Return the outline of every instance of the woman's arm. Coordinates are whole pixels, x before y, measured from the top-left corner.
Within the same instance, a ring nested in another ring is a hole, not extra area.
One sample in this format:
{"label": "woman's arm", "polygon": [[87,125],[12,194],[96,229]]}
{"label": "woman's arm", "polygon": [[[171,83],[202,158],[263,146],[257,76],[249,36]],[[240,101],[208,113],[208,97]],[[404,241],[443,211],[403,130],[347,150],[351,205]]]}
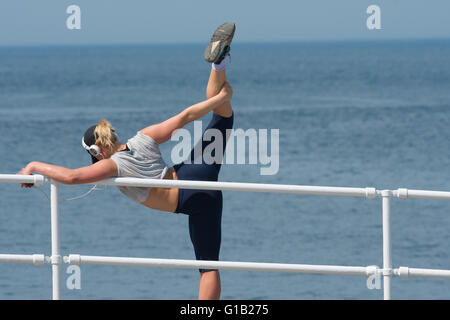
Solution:
{"label": "woman's arm", "polygon": [[158,124],[152,125],[141,130],[141,132],[151,137],[159,144],[169,140],[175,130],[183,127],[190,122],[198,119],[217,107],[230,100],[232,96],[232,89],[228,82],[226,82],[219,94],[199,103],[192,105],[173,117],[169,118],[169,119]]}
{"label": "woman's arm", "polygon": [[[65,184],[73,185],[76,184],[90,183],[106,179],[117,175],[117,166],[113,160],[109,159],[104,159],[92,165],[76,169],[70,169],[63,167],[36,161],[30,162],[27,166],[17,173],[18,174],[28,175],[36,172],[45,176],[47,176],[56,181]],[[31,184],[22,184],[22,187],[31,187]]]}

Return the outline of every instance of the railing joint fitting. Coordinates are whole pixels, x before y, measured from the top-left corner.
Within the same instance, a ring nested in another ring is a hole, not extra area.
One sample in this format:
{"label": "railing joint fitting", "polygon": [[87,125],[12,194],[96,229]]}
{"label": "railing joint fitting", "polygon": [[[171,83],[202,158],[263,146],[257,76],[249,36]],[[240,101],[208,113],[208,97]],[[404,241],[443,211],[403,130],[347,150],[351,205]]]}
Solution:
{"label": "railing joint fitting", "polygon": [[36,186],[40,186],[47,182],[46,179],[48,177],[38,174],[33,174],[33,180],[34,178],[33,185]]}
{"label": "railing joint fitting", "polygon": [[69,254],[69,256],[64,256],[64,262],[69,264],[72,265],[80,265],[81,263],[81,255],[77,254]]}
{"label": "railing joint fitting", "polygon": [[394,273],[392,268],[383,268],[382,271],[383,276],[392,276],[393,274]]}
{"label": "railing joint fitting", "polygon": [[373,275],[377,275],[380,271],[379,267],[376,265],[370,265],[372,266],[367,266],[366,269],[366,276],[369,277]]}
{"label": "railing joint fitting", "polygon": [[33,254],[33,265],[38,266],[43,265],[45,262],[45,256],[42,254]]}
{"label": "railing joint fitting", "polygon": [[393,195],[393,194],[392,190],[381,190],[380,195],[382,195],[380,196],[384,198],[388,197],[392,197]]}
{"label": "railing joint fitting", "polygon": [[52,255],[50,258],[51,264],[54,265],[58,265],[62,263],[62,256],[60,255]]}
{"label": "railing joint fitting", "polygon": [[396,194],[397,198],[401,199],[403,200],[408,198],[408,189],[404,188],[400,188],[396,190]]}
{"label": "railing joint fitting", "polygon": [[405,279],[409,277],[409,267],[399,267],[399,268],[395,270],[397,275],[401,278]]}
{"label": "railing joint fitting", "polygon": [[376,188],[370,187],[366,187],[366,199],[373,199],[377,197],[377,192]]}

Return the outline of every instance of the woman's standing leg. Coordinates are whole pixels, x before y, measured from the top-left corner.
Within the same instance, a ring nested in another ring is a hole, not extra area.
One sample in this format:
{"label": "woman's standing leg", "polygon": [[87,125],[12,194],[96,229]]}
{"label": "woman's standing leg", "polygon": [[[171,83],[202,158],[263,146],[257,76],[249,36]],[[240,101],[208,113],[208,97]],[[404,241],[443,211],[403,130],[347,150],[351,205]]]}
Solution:
{"label": "woman's standing leg", "polygon": [[218,270],[216,271],[210,271],[201,273],[200,286],[198,300],[220,300],[221,287],[220,274]]}

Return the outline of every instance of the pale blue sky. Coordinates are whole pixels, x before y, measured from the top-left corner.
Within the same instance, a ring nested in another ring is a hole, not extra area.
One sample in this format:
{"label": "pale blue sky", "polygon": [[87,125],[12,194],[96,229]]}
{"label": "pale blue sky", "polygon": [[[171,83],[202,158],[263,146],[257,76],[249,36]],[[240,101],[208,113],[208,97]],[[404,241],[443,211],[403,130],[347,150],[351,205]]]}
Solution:
{"label": "pale blue sky", "polygon": [[[65,44],[93,44],[205,42],[215,27],[225,21],[236,21],[238,30],[234,41],[238,42],[341,40],[366,39],[450,38],[450,0],[261,0],[225,0],[219,1],[209,0],[60,0],[0,0],[0,45]],[[82,29],[69,31],[66,27],[66,8],[72,4],[80,5],[82,12]],[[366,9],[371,3],[381,6],[381,16],[382,30],[369,31],[366,26]]]}

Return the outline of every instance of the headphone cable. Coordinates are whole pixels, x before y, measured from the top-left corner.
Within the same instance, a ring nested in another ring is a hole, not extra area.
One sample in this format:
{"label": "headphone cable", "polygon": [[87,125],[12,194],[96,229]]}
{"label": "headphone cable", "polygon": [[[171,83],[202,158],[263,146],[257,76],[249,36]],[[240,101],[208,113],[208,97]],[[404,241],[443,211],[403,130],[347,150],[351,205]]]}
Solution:
{"label": "headphone cable", "polygon": [[[70,201],[80,199],[85,197],[91,193],[95,190],[104,190],[107,188],[97,188],[97,185],[94,185],[89,191],[79,196],[77,196],[72,198],[64,199],[64,201]],[[48,194],[39,187],[37,186],[33,186],[39,191],[50,201]]]}

